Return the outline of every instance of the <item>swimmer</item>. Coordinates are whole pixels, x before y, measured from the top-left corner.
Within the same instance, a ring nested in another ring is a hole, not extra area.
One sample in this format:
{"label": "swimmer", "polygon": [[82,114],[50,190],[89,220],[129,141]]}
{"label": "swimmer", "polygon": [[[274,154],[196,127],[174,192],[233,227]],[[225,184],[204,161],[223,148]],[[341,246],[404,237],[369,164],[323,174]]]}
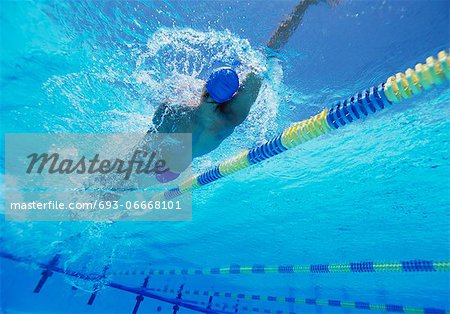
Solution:
{"label": "swimmer", "polygon": [[[192,133],[192,159],[204,155],[216,149],[234,130],[239,125],[246,119],[252,106],[257,98],[263,81],[254,71],[245,77],[240,77],[232,67],[223,67],[213,70],[205,84],[201,97],[193,105],[176,105],[166,101],[158,107],[153,117],[154,129],[148,133]],[[287,42],[298,26],[309,6],[321,2],[317,0],[302,0],[285,20],[281,22],[277,30],[273,33],[266,46],[272,51],[279,51]],[[187,164],[179,164],[176,169],[171,169],[156,179],[161,182],[167,182],[175,179],[183,170],[189,166],[190,160]],[[335,5],[337,0],[333,0],[330,4]]]}

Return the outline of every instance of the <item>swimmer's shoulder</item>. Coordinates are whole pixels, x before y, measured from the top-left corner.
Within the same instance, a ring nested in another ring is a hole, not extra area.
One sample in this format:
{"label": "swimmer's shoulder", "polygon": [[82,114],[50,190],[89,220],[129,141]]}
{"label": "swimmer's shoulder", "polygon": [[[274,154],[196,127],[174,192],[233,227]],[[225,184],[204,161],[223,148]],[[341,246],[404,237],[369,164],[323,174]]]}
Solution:
{"label": "swimmer's shoulder", "polygon": [[171,103],[171,100],[165,100],[159,105],[154,114],[152,121],[155,128],[158,132],[163,133],[167,133],[184,132],[186,131],[184,126],[192,119],[193,113],[195,111],[195,107],[189,106],[185,106]]}
{"label": "swimmer's shoulder", "polygon": [[229,101],[225,103],[218,106],[220,113],[228,120],[230,124],[236,126],[240,124],[245,120],[249,113],[251,107],[256,100],[262,85],[262,78],[258,74],[254,73],[250,73],[244,80],[241,85],[239,89],[237,94]]}

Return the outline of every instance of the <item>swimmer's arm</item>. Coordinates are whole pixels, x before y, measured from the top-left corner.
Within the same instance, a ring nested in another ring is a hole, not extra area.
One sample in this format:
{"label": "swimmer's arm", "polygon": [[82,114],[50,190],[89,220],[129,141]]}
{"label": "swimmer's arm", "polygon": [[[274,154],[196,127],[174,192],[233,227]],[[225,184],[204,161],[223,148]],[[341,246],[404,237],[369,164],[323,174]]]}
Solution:
{"label": "swimmer's arm", "polygon": [[195,111],[193,107],[185,106],[181,106],[172,104],[171,105],[169,101],[165,101],[157,108],[152,118],[153,128],[157,133],[191,133],[192,129],[192,117]]}
{"label": "swimmer's arm", "polygon": [[154,114],[152,119],[152,123],[155,129],[156,130],[160,133],[167,133],[168,131],[168,124],[165,118],[167,115],[169,109],[168,104],[167,102],[164,102],[159,105]]}
{"label": "swimmer's arm", "polygon": [[218,108],[227,118],[231,124],[235,125],[239,125],[245,120],[249,113],[251,107],[254,103],[257,97],[262,84],[262,79],[258,75],[254,73],[250,73],[245,79],[238,91],[238,93],[229,101],[225,103],[218,106]]}
{"label": "swimmer's arm", "polygon": [[317,4],[320,0],[301,0],[287,18],[281,22],[276,30],[272,35],[267,44],[267,47],[271,49],[276,51],[282,48],[288,41],[291,36],[297,28],[302,20],[305,13],[309,6],[313,4]]}
{"label": "swimmer's arm", "polygon": [[158,133],[175,133],[179,127],[182,120],[180,118],[187,109],[184,107],[171,105],[169,101],[165,101],[159,105],[155,112],[153,116],[152,121],[154,127]]}

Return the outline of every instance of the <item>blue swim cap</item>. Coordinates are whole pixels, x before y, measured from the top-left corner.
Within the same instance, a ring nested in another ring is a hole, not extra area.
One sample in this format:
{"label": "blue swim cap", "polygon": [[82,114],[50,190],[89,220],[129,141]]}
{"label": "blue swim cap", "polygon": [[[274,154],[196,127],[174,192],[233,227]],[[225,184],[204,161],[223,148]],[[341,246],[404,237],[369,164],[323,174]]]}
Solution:
{"label": "blue swim cap", "polygon": [[239,79],[236,71],[229,67],[223,67],[218,69],[214,70],[208,79],[206,84],[206,88],[208,92],[212,99],[218,103],[222,103],[230,100],[233,96],[239,89]]}

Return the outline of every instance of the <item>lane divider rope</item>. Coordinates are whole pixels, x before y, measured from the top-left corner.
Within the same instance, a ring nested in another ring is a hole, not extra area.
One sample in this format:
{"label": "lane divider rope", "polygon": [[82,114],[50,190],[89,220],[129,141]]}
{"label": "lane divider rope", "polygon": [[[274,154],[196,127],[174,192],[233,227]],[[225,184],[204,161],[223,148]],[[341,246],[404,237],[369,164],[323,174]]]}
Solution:
{"label": "lane divider rope", "polygon": [[[242,268],[238,265],[233,265],[227,268],[210,268],[211,273],[242,273],[241,270],[250,270],[257,273],[292,273],[297,269],[303,272],[323,273],[330,272],[383,272],[387,271],[400,272],[427,272],[450,271],[450,262],[435,262],[423,260],[413,260],[396,263],[379,263],[369,262],[327,265],[322,264],[310,265],[309,269],[305,267],[285,266],[271,267],[257,266]],[[336,300],[332,300],[305,298],[265,296],[249,294],[210,291],[184,290],[182,294],[204,296],[212,296],[247,300],[302,304],[309,305],[329,306],[354,309],[361,309],[385,312],[393,312],[413,314],[450,314],[450,312],[441,309],[408,307],[403,305],[385,304],[374,304],[359,301],[351,302]],[[196,311],[207,313],[232,313],[221,310],[212,310],[194,306],[190,300],[182,300],[164,297],[160,295],[152,293],[152,291],[173,293],[175,290],[148,288],[142,286],[137,288],[124,285],[111,281],[104,281],[103,285],[113,288],[165,302],[178,305]],[[0,251],[0,257],[20,263],[32,264],[49,271],[60,273],[64,275],[92,281],[97,281],[105,278],[104,275],[93,274],[86,274],[61,268],[54,263],[40,263],[28,258],[15,256],[9,253]],[[200,274],[199,270],[187,270],[181,270],[180,274]],[[256,311],[260,308],[250,308],[244,305],[239,308],[245,311]],[[276,310],[271,312],[279,314],[290,313]],[[153,275],[165,274],[163,271],[156,271]],[[166,274],[176,274],[179,271],[170,271]],[[146,275],[142,271],[140,275]]]}
{"label": "lane divider rope", "polygon": [[171,269],[154,269],[148,270],[110,271],[109,275],[208,275],[231,274],[259,274],[278,273],[283,274],[306,273],[375,273],[398,272],[450,272],[450,261],[412,260],[396,262],[376,262],[372,261],[360,262],[354,262],[343,264],[322,264],[300,265],[285,265],[275,266],[255,265],[249,266],[231,265],[227,267],[197,268]]}
{"label": "lane divider rope", "polygon": [[[449,314],[449,312],[443,309],[433,308],[428,308],[413,307],[395,304],[376,304],[367,302],[355,301],[344,301],[333,299],[300,298],[296,297],[269,296],[250,294],[223,292],[194,290],[184,290],[183,293],[192,297],[196,296],[229,298],[240,299],[248,301],[262,301],[282,303],[290,303],[302,305],[313,305],[346,308],[350,309],[367,310],[382,312],[392,312],[412,314]],[[177,290],[172,289],[148,288],[151,291],[170,293],[175,293]],[[239,308],[240,310],[257,312],[254,308],[241,304]],[[274,313],[286,313],[286,312],[275,310]]]}
{"label": "lane divider rope", "polygon": [[294,123],[278,136],[257,147],[244,151],[233,157],[200,174],[193,176],[176,187],[168,191],[155,195],[153,199],[171,199],[227,176],[277,155],[292,148],[372,114],[401,101],[409,98],[431,88],[434,85],[440,85],[445,81],[450,79],[450,58],[446,51],[440,51],[436,60],[433,56],[427,58],[425,64],[418,63],[413,71],[410,67],[403,73],[399,73],[388,78],[385,83],[364,90],[326,110],[306,120]]}
{"label": "lane divider rope", "polygon": [[[197,306],[189,303],[189,300],[183,300],[175,298],[169,298],[151,292],[147,289],[142,287],[132,287],[111,281],[103,281],[103,285],[112,288],[138,295],[144,296],[152,299],[186,308],[191,310],[209,314],[232,314],[234,313],[218,310],[213,310]],[[68,276],[96,282],[105,278],[101,274],[101,276],[93,274],[86,274],[61,268],[56,265],[57,261],[53,263],[43,263],[37,262],[28,257],[21,257],[5,252],[0,251],[0,257],[19,263],[34,265],[45,270],[43,272],[56,272]],[[44,285],[40,285],[40,289]]]}

